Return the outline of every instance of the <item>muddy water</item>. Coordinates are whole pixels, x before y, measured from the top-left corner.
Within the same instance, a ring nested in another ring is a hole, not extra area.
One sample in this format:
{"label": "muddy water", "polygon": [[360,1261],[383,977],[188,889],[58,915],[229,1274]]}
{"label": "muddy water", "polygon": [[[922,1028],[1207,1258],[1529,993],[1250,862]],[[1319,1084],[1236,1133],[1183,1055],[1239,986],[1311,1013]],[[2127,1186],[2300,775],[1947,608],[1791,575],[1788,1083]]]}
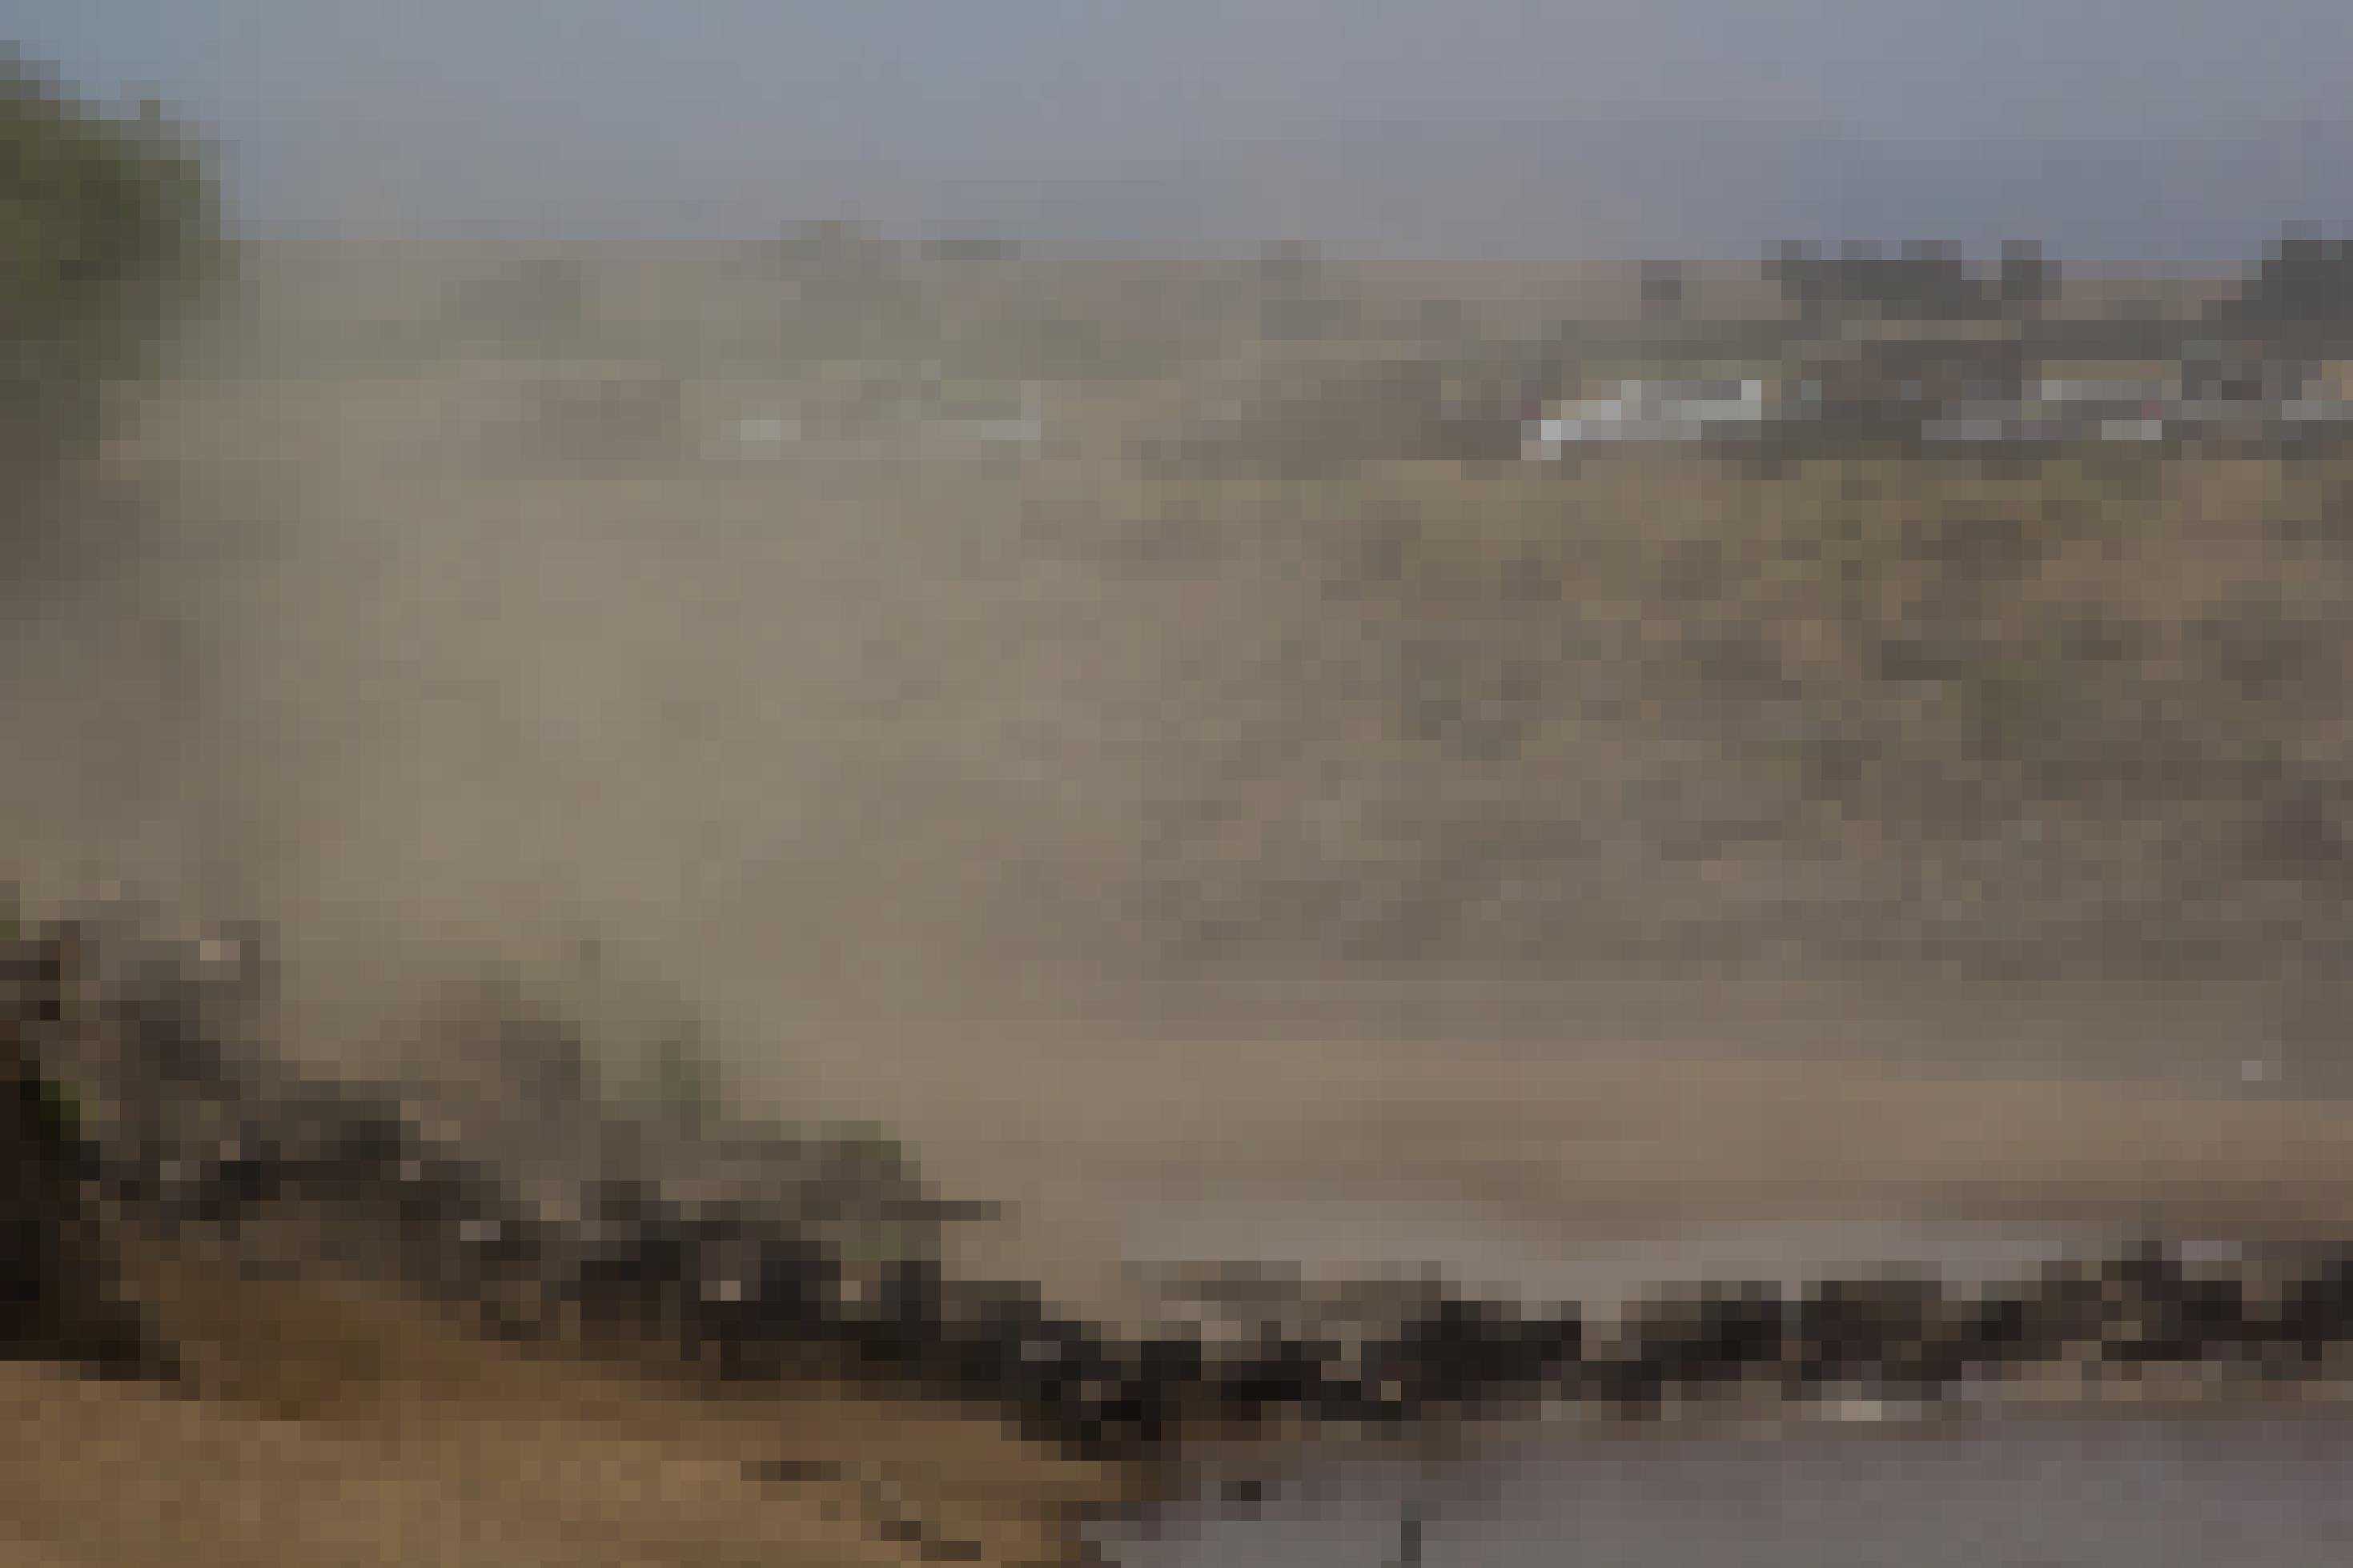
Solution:
{"label": "muddy water", "polygon": [[[1689,1564],[1753,1564],[1759,1568],[2111,1568],[2309,1566],[2353,1560],[2353,1494],[2343,1484],[2353,1452],[2353,1420],[2311,1415],[2167,1422],[2022,1421],[1910,1434],[1820,1431],[1793,1436],[1560,1441],[1452,1469],[1369,1459],[1308,1477],[1253,1507],[1219,1502],[1176,1510],[1109,1542],[1121,1568],[1375,1568],[1409,1559],[1426,1568],[1681,1568]],[[1400,1550],[1409,1509],[1421,1515],[1419,1557]]]}

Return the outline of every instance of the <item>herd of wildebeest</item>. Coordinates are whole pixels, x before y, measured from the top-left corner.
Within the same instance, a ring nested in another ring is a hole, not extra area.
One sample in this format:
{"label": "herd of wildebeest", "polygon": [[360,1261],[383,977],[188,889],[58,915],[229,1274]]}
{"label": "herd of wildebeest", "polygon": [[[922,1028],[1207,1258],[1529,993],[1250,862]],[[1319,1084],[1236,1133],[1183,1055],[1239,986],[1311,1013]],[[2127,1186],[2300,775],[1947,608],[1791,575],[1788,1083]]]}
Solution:
{"label": "herd of wildebeest", "polygon": [[[5,1043],[29,1098],[45,1105],[79,1194],[107,1226],[206,1237],[261,1258],[274,1231],[306,1237],[307,1261],[362,1263],[473,1311],[499,1334],[648,1352],[690,1374],[739,1382],[818,1375],[872,1378],[1003,1415],[1021,1430],[1095,1456],[1166,1458],[1196,1437],[1292,1428],[1397,1435],[1493,1415],[1547,1412],[1640,1418],[1759,1398],[1788,1413],[1864,1400],[1895,1407],[1982,1400],[2024,1383],[2313,1386],[2353,1353],[2353,1245],[2198,1251],[2150,1241],[2056,1265],[2002,1286],[1960,1288],[1924,1273],[1861,1273],[1787,1291],[1760,1283],[1721,1282],[1662,1290],[1609,1315],[1465,1295],[1432,1277],[1340,1288],[1235,1273],[1152,1328],[1117,1327],[1055,1308],[1033,1286],[957,1277],[927,1245],[862,1253],[839,1242],[843,1220],[886,1215],[944,1228],[954,1215],[906,1171],[879,1168],[860,1187],[803,1139],[721,1136],[699,1174],[681,1178],[650,1151],[614,1145],[555,1200],[454,1145],[437,1118],[398,1096],[266,1064],[207,1024],[254,975],[240,937],[184,946],[144,939],[126,962],[102,921],[58,921],[6,937]],[[55,1243],[10,1247],[17,1339],[59,1253]],[[733,1184],[708,1176],[732,1161]]]}

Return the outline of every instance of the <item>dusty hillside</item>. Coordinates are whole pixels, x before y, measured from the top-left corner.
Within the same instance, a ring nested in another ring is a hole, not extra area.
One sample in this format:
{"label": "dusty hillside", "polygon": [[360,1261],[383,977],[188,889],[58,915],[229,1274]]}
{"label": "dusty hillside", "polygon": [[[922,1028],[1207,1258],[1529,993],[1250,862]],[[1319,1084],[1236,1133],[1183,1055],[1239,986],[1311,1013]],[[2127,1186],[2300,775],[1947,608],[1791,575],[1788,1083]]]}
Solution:
{"label": "dusty hillside", "polygon": [[[1363,962],[1468,964],[1478,1003],[1421,1005],[1431,1030],[1473,1036],[1507,1012],[1567,1045],[1610,1035],[1607,1005],[1579,1009],[1629,957],[2037,960],[2046,972],[2125,964],[2105,994],[2128,1000],[2152,962],[2221,963],[2253,986],[2328,966],[2344,868],[2340,500],[2329,476],[2186,461],[2030,478],[1818,469],[1771,485],[1700,465],[1600,466],[1581,476],[1470,475],[1440,463],[1292,485],[1136,472],[1082,453],[1021,464],[723,462],[701,443],[746,394],[704,361],[730,296],[698,291],[765,260],[621,267],[603,284],[595,358],[617,343],[685,379],[689,418],[667,450],[546,452],[521,442],[513,347],[443,310],[467,269],[290,283],[278,323],[316,363],[184,383],[156,396],[90,497],[86,569],[29,587],[0,687],[19,745],[0,777],[10,862],[36,892],[132,875],[206,913],[282,921],[297,1041],[356,1064],[415,1027],[451,973],[500,954],[569,987],[566,954],[589,931],[709,1025],[762,1089],[830,1112],[1008,1125],[1046,1086],[1025,1040],[1147,1041],[1214,1015],[1229,974],[1250,977],[1209,1032],[1251,1032],[1289,971],[1343,1033],[1406,1017]],[[412,317],[441,333],[432,353],[360,353]],[[1145,398],[1150,387],[1070,380],[1054,407]],[[1878,1016],[1830,982],[1809,1016]],[[1741,1020],[1677,1026],[1728,1044]]]}
{"label": "dusty hillside", "polygon": [[1163,738],[1196,753],[1192,810],[1162,796],[1170,918],[1213,952],[1562,960],[1582,953],[1929,959],[2109,966],[2185,962],[2287,965],[2341,943],[2347,761],[2337,708],[2348,656],[2337,613],[2350,586],[2337,476],[2265,465],[2149,461],[2000,478],[1957,464],[1902,469],[1834,464],[1768,482],[1694,463],[1625,463],[1560,479],[1400,470],[1341,486],[1194,486],[1162,528],[1229,576],[1290,584],[1283,608],[1221,650],[1231,690],[1253,695],[1256,712],[1200,709]]}

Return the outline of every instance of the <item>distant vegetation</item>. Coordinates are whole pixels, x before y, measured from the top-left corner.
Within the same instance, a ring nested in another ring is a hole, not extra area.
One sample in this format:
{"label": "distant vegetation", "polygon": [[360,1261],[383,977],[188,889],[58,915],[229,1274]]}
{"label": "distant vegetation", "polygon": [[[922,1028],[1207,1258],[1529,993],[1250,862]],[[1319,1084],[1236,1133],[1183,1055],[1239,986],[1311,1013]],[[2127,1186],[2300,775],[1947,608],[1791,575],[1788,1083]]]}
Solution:
{"label": "distant vegetation", "polygon": [[592,316],[593,292],[579,263],[556,258],[539,258],[470,284],[460,291],[457,313],[472,328],[522,347],[546,349],[581,332]]}
{"label": "distant vegetation", "polygon": [[2353,245],[2290,230],[2270,249],[2238,297],[2232,300],[2229,313],[2245,321],[2275,324],[2338,325],[2353,318]]}
{"label": "distant vegetation", "polygon": [[1786,299],[1810,321],[1827,312],[1871,311],[1889,319],[1951,321],[1997,317],[2054,299],[2060,284],[2060,270],[2033,246],[2008,246],[1997,268],[1973,266],[1952,247],[1924,244],[1907,246],[1893,258],[1872,251],[1849,251],[1827,257],[1805,247],[1787,246],[1766,264],[1766,276],[1780,288]]}

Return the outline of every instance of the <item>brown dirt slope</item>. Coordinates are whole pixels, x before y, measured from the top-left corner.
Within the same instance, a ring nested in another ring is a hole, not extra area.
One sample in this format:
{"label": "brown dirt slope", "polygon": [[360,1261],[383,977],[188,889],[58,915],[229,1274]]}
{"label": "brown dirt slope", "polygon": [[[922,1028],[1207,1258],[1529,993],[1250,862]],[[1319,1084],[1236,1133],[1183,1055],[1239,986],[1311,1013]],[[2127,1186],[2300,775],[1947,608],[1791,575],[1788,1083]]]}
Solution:
{"label": "brown dirt slope", "polygon": [[888,1563],[917,1560],[1023,1563],[1069,1560],[1075,1509],[1113,1492],[1113,1478],[1020,1444],[987,1417],[895,1405],[832,1386],[723,1403],[697,1397],[644,1373],[545,1358],[474,1338],[436,1311],[353,1285],[256,1280],[199,1258],[146,1252],[132,1271],[140,1292],[184,1345],[203,1399],[145,1385],[90,1383],[47,1364],[0,1368],[0,1560],[62,1563]]}

